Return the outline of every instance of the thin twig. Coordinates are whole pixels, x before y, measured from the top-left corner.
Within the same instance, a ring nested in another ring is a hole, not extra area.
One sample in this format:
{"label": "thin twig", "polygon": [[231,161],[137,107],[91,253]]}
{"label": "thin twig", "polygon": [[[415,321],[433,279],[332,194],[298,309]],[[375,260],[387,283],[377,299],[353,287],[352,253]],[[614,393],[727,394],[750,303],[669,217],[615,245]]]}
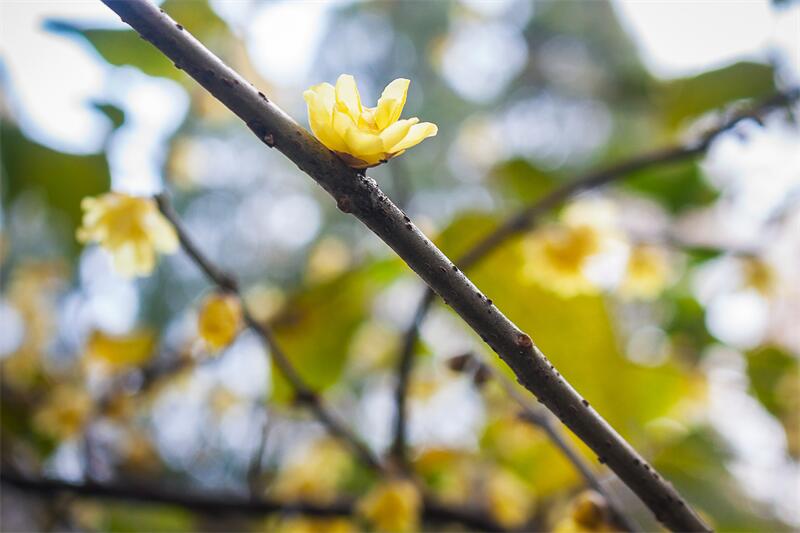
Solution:
{"label": "thin twig", "polygon": [[[181,489],[167,489],[163,485],[119,484],[87,482],[75,483],[53,479],[28,477],[21,475],[6,464],[0,470],[0,481],[19,490],[46,496],[63,493],[104,500],[124,500],[145,503],[177,506],[201,514],[217,517],[221,515],[244,516],[262,516],[272,514],[301,515],[320,518],[342,516],[348,517],[355,515],[355,501],[343,500],[325,504],[307,501],[284,501],[272,499],[248,499],[228,494],[198,493]],[[482,514],[471,509],[441,505],[433,502],[425,501],[421,512],[423,519],[432,523],[457,523],[481,531],[503,531],[503,527]]]}
{"label": "thin twig", "polygon": [[[411,221],[380,189],[374,180],[353,170],[254,87],[201,44],[181,25],[146,0],[102,0],[118,15],[243,120],[256,136],[268,146],[279,150],[334,198],[340,210],[354,215],[389,246],[483,338],[513,370],[520,382],[533,393],[597,454],[605,458],[609,466],[645,503],[664,525],[674,530],[705,531],[709,529],[672,486],[663,479],[597,412],[583,404],[583,399],[555,370],[529,337],[499,311]],[[271,336],[261,328],[261,334],[269,344]],[[259,325],[248,316],[248,323],[255,328]]]}
{"label": "thin twig", "polygon": [[612,495],[606,489],[595,474],[591,466],[567,439],[556,422],[551,413],[541,407],[532,405],[505,376],[495,370],[491,365],[477,361],[485,370],[522,409],[521,418],[543,430],[553,444],[557,447],[580,474],[588,486],[602,495],[606,501],[613,521],[622,531],[637,531],[641,529],[622,511]]}
{"label": "thin twig", "polygon": [[217,267],[204,255],[193,241],[184,227],[177,213],[166,195],[162,193],[154,197],[161,212],[173,224],[183,249],[205,274],[214,283],[222,290],[234,295],[239,299],[246,325],[259,335],[269,350],[272,360],[293,389],[297,401],[311,410],[319,422],[323,424],[331,434],[348,444],[366,465],[379,471],[383,468],[380,462],[370,449],[348,428],[336,419],[319,396],[304,381],[278,343],[271,329],[256,320],[250,312],[239,290],[237,280]]}
{"label": "thin twig", "polygon": [[[533,228],[540,218],[576,194],[621,180],[639,171],[656,166],[668,165],[688,159],[704,153],[717,137],[747,119],[759,120],[766,112],[797,100],[800,95],[800,88],[774,95],[751,108],[734,114],[717,127],[708,131],[697,141],[665,148],[641,155],[598,171],[594,171],[579,177],[559,187],[520,210],[469,249],[456,263],[461,269],[468,269],[512,238]],[[415,311],[414,318],[404,334],[404,339],[397,361],[397,371],[398,379],[395,393],[398,415],[395,425],[395,434],[392,449],[399,464],[405,463],[406,431],[404,427],[407,410],[405,406],[414,351],[422,322],[436,299],[432,290],[428,288]]]}

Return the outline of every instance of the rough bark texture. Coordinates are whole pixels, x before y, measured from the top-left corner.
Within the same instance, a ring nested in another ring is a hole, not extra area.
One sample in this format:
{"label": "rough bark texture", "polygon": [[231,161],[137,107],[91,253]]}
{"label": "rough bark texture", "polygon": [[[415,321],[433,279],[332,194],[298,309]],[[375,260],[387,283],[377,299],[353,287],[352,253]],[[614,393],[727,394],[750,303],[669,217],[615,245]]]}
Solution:
{"label": "rough bark texture", "polygon": [[553,367],[528,336],[507,319],[456,266],[422,234],[405,214],[390,201],[371,178],[357,174],[239,75],[223,63],[169,16],[145,0],[102,0],[129,24],[241,118],[264,143],[279,150],[310,176],[334,198],[340,210],[354,215],[396,252],[425,282],[457,312],[512,369],[520,382],[527,388],[598,455],[646,504],[667,528],[684,531],[707,531],[707,527],[668,482],[661,477],[572,387]]}

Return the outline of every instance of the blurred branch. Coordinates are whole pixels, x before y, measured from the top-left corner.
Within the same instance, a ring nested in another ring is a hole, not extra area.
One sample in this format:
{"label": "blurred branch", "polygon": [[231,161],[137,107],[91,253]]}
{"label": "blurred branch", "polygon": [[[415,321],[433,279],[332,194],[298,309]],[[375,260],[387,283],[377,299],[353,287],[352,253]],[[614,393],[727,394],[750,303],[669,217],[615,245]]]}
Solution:
{"label": "blurred branch", "polygon": [[366,465],[377,470],[382,470],[382,465],[372,452],[352,431],[337,420],[317,393],[306,384],[278,343],[270,329],[256,320],[249,311],[238,287],[238,283],[235,278],[216,267],[200,250],[187,233],[177,213],[166,195],[161,194],[154,196],[161,212],[174,226],[183,249],[213,283],[221,289],[234,295],[239,299],[247,326],[259,335],[269,350],[272,360],[293,389],[297,402],[310,409],[319,422],[323,424],[331,434],[348,444]]}
{"label": "blurred branch", "polygon": [[[705,132],[699,139],[688,143],[660,149],[581,176],[557,188],[520,210],[469,249],[456,263],[461,269],[468,269],[512,238],[532,229],[540,218],[576,194],[622,180],[634,173],[651,167],[668,165],[694,157],[705,152],[717,137],[733,128],[741,122],[750,119],[760,121],[767,112],[793,102],[800,97],[800,88],[796,88],[772,96],[749,109],[736,111],[716,127]],[[429,287],[418,305],[411,323],[405,333],[397,364],[398,379],[395,394],[398,415],[395,424],[395,433],[392,449],[398,462],[403,464],[405,460],[407,409],[405,405],[413,362],[414,350],[419,334],[419,329],[430,308],[437,298]]]}
{"label": "blurred branch", "polygon": [[565,436],[551,414],[545,409],[531,404],[528,398],[524,397],[512,382],[490,365],[483,362],[472,354],[465,354],[469,359],[466,363],[472,363],[476,378],[481,374],[494,380],[512,400],[518,404],[522,410],[520,414],[521,419],[542,429],[551,441],[555,445],[582,476],[587,486],[601,494],[607,502],[612,521],[623,531],[638,531],[639,529],[621,510],[610,493],[605,488],[595,474],[591,466]]}
{"label": "blurred branch", "polygon": [[[655,472],[633,448],[595,411],[584,405],[582,397],[557,373],[527,335],[503,315],[451,261],[417,229],[411,221],[380,189],[374,180],[353,170],[237,73],[225,64],[165,13],[146,0],[103,0],[111,9],[205,88],[244,121],[254,134],[268,146],[276,148],[312,178],[335,199],[339,210],[354,215],[389,246],[483,338],[513,370],[522,384],[533,393],[582,440],[599,455],[606,458],[608,465],[648,506],[665,526],[675,530],[705,531],[709,529],[671,485]],[[247,321],[270,345],[274,344],[271,334],[248,315]],[[309,404],[323,421],[327,415],[320,403],[312,400]],[[279,354],[275,363],[287,361]]]}
{"label": "blurred branch", "polygon": [[[86,482],[76,483],[53,479],[24,477],[4,464],[0,472],[0,481],[19,490],[48,497],[57,492],[104,500],[119,500],[176,506],[209,516],[232,515],[261,516],[271,514],[301,515],[321,518],[339,516],[353,516],[355,512],[355,501],[345,500],[326,504],[304,501],[289,502],[270,499],[246,499],[235,496],[221,494],[193,493],[184,489],[168,489],[161,485],[139,485]],[[456,522],[479,531],[503,531],[502,527],[490,519],[470,509],[441,505],[426,500],[422,510],[422,518],[429,522],[438,523]]]}

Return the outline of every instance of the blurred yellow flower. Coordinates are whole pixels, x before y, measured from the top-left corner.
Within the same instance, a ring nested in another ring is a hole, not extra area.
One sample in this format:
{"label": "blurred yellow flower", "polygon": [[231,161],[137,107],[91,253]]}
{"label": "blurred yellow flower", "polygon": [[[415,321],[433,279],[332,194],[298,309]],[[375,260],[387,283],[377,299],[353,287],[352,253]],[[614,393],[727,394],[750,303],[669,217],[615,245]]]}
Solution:
{"label": "blurred yellow flower", "polygon": [[620,292],[624,297],[638,299],[652,299],[658,296],[668,285],[672,276],[672,270],[668,255],[663,249],[650,245],[634,245],[630,252],[625,275],[620,286]]}
{"label": "blurred yellow flower", "polygon": [[591,490],[586,490],[576,496],[571,505],[571,513],[563,518],[554,528],[554,532],[559,533],[611,532],[617,530],[610,523],[607,503],[601,494]]}
{"label": "blurred yellow flower", "polygon": [[601,237],[599,231],[588,225],[559,225],[542,229],[530,236],[525,243],[525,250],[527,254],[526,271],[527,275],[542,286],[550,289],[565,297],[594,292],[595,287],[584,274],[584,269],[589,258],[601,250]]}
{"label": "blurred yellow flower", "polygon": [[348,451],[344,449],[340,443],[332,439],[326,438],[317,441],[309,448],[302,453],[291,458],[287,465],[281,470],[271,489],[276,497],[291,500],[304,499],[325,502],[333,501],[336,497],[340,486],[350,473],[352,468],[352,460]]}
{"label": "blurred yellow flower", "polygon": [[490,513],[499,524],[507,528],[515,528],[524,524],[532,511],[535,499],[529,487],[514,474],[502,468],[494,468],[489,475],[485,487],[487,501]]}
{"label": "blurred yellow flower", "polygon": [[66,384],[58,384],[50,391],[44,403],[35,413],[33,422],[36,429],[42,433],[60,440],[66,439],[78,433],[82,429],[92,410],[92,400],[88,392],[78,386]]}
{"label": "blurred yellow flower", "polygon": [[760,259],[753,257],[749,257],[744,259],[742,264],[745,286],[752,288],[766,296],[770,295],[773,291],[777,283],[776,274],[772,267],[768,264]]}
{"label": "blurred yellow flower", "polygon": [[5,383],[22,389],[32,386],[41,374],[43,367],[43,357],[49,345],[53,340],[53,334],[56,327],[56,300],[66,282],[67,271],[62,263],[43,261],[23,261],[13,270],[6,288],[6,297],[22,321],[24,328],[21,342],[9,356],[0,361]]}
{"label": "blurred yellow flower", "polygon": [[202,304],[198,318],[198,331],[200,336],[212,350],[218,350],[225,347],[232,342],[238,333],[242,322],[242,308],[238,297],[234,295],[215,292],[208,296]]}
{"label": "blurred yellow flower", "polygon": [[309,121],[313,133],[326,147],[335,152],[352,168],[366,168],[375,166],[401,154],[407,149],[416,145],[426,138],[436,135],[438,130],[435,124],[419,121],[417,117],[399,120],[404,106],[410,81],[402,78],[392,81],[384,90],[375,108],[363,107],[354,77],[343,73],[338,79],[335,87],[327,83],[314,86],[304,92],[304,98],[308,107]]}
{"label": "blurred yellow flower", "polygon": [[111,253],[117,271],[127,277],[148,275],[155,268],[156,252],[169,253],[176,251],[179,243],[175,230],[169,222],[159,211],[153,199],[112,192],[98,197],[87,197],[82,200],[81,205],[84,212],[82,225],[77,232],[77,238],[81,243],[97,242]]}
{"label": "blurred yellow flower", "polygon": [[154,335],[148,330],[139,330],[123,335],[109,335],[99,331],[94,331],[90,336],[85,349],[85,355],[90,363],[95,363],[109,370],[123,370],[130,367],[139,366],[151,358],[154,354],[155,342]]}
{"label": "blurred yellow flower", "polygon": [[295,517],[291,517],[281,520],[277,526],[271,524],[264,530],[276,533],[355,533],[357,530],[353,524],[348,520],[344,518],[317,518]]}
{"label": "blurred yellow flower", "polygon": [[358,513],[374,526],[376,530],[384,532],[407,532],[419,530],[419,515],[422,503],[421,497],[416,487],[411,481],[403,479],[394,479],[381,482],[362,498],[358,501],[357,508]]}

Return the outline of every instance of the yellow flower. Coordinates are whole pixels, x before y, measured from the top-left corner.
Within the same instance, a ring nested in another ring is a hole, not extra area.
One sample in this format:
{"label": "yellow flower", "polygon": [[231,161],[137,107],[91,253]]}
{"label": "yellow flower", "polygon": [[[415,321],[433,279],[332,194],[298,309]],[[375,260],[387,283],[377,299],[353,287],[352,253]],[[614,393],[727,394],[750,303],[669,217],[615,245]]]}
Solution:
{"label": "yellow flower", "polygon": [[414,484],[410,481],[402,479],[395,479],[382,482],[377,485],[357,503],[357,512],[373,525],[376,530],[384,532],[404,532],[415,531],[419,529],[419,515],[422,503],[420,495]]}
{"label": "yellow flower", "polygon": [[82,200],[81,205],[84,211],[82,227],[77,230],[77,239],[82,243],[98,242],[112,254],[115,268],[123,275],[128,277],[148,275],[154,269],[156,258],[156,251],[163,253],[173,253],[178,247],[178,240],[174,229],[167,219],[160,213],[154,201],[150,198],[136,197],[120,193],[108,193],[98,197],[87,197]]}
{"label": "yellow flower", "polygon": [[770,265],[759,259],[754,257],[744,258],[742,265],[744,276],[745,286],[752,288],[759,292],[765,296],[769,296],[773,291],[777,283],[776,274]]}
{"label": "yellow flower", "polygon": [[504,469],[497,468],[491,471],[486,483],[486,495],[490,513],[503,527],[514,528],[523,525],[528,518],[534,503],[534,498],[528,486],[515,475]]}
{"label": "yellow flower", "polygon": [[583,272],[589,258],[601,250],[601,237],[596,229],[588,225],[565,225],[545,228],[535,233],[526,241],[527,263],[526,271],[530,278],[542,285],[566,297],[593,292],[595,287]]}
{"label": "yellow flower", "polygon": [[272,524],[264,530],[279,533],[353,533],[357,531],[353,524],[345,518],[317,518],[295,517],[291,517],[281,520],[277,527]]}
{"label": "yellow flower", "polygon": [[608,513],[608,507],[604,498],[598,493],[592,490],[582,491],[573,501],[571,514],[564,517],[554,528],[555,533],[575,533],[608,532],[617,530],[610,523]]}
{"label": "yellow flower", "polygon": [[340,443],[331,439],[325,438],[314,443],[305,453],[292,457],[291,461],[281,470],[272,487],[272,492],[276,497],[289,500],[310,500],[324,502],[333,501],[338,494],[338,489],[351,472],[352,462],[350,454],[342,447]]}
{"label": "yellow flower", "polygon": [[419,123],[419,118],[399,119],[406,101],[409,80],[400,78],[393,81],[385,88],[376,106],[372,108],[362,106],[355,80],[351,75],[342,74],[338,79],[335,87],[327,83],[314,86],[304,92],[304,97],[308,107],[309,120],[313,133],[326,147],[335,152],[352,168],[366,168],[375,166],[401,154],[407,149],[416,145],[426,138],[437,135],[438,128],[434,123]]}
{"label": "yellow flower", "polygon": [[85,353],[88,360],[93,363],[98,363],[110,370],[123,370],[134,366],[138,366],[150,359],[154,354],[155,340],[153,334],[148,331],[142,330],[123,335],[110,335],[97,331],[92,333],[87,343]]}
{"label": "yellow flower", "polygon": [[73,385],[61,384],[55,386],[50,392],[44,403],[34,416],[34,425],[38,431],[60,440],[66,439],[78,433],[83,427],[90,414],[92,407],[92,400],[89,394],[83,389]]}
{"label": "yellow flower", "polygon": [[671,278],[672,271],[667,253],[662,249],[649,245],[636,245],[631,249],[624,278],[619,288],[622,295],[629,298],[652,299],[658,296],[668,284]]}
{"label": "yellow flower", "polygon": [[204,300],[198,318],[198,333],[212,350],[218,350],[225,347],[232,342],[238,333],[242,320],[242,308],[238,297],[230,294],[213,293]]}

